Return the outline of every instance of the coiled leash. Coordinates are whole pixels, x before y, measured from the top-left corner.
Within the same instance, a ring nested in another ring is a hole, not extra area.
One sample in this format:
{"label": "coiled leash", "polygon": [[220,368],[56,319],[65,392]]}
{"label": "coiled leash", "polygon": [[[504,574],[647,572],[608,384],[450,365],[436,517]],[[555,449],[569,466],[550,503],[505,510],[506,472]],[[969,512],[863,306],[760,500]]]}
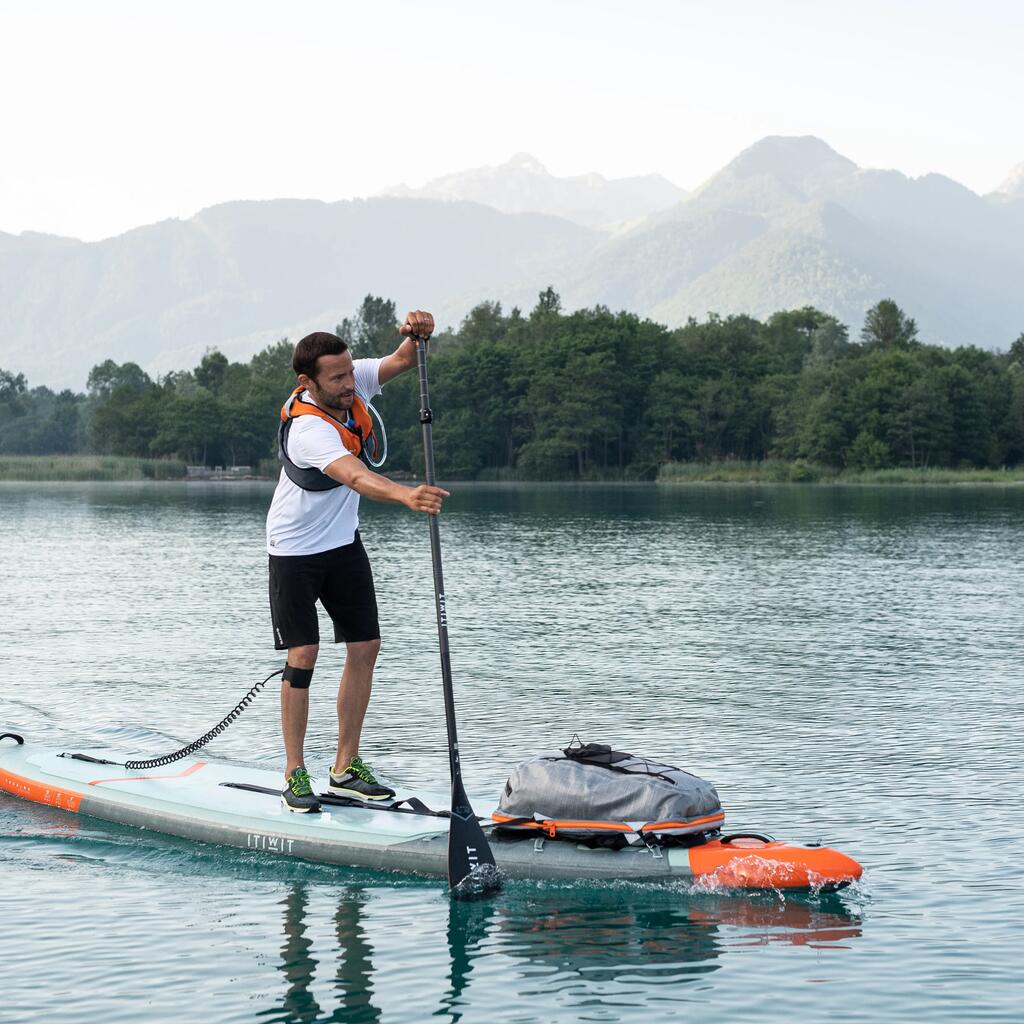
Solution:
{"label": "coiled leash", "polygon": [[275,677],[283,674],[284,670],[280,669],[253,685],[245,695],[223,720],[198,739],[172,753],[145,760],[132,760],[122,763],[78,753],[63,753],[59,756],[93,763],[114,765],[131,770],[143,770],[161,767],[171,764],[196,752],[221,733],[227,729],[249,705],[266,684]]}

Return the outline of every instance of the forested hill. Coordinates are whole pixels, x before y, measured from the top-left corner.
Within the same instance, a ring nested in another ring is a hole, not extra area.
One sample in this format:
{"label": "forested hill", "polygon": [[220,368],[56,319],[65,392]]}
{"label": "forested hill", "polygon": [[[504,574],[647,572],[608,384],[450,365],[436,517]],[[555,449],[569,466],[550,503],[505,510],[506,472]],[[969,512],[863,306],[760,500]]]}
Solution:
{"label": "forested hill", "polygon": [[233,359],[247,359],[283,334],[299,336],[349,314],[367,293],[387,290],[409,308],[427,304],[442,323],[456,323],[477,301],[508,292],[508,282],[517,282],[515,300],[526,303],[552,278],[552,268],[577,263],[603,235],[561,218],[534,214],[508,214],[471,202],[379,198],[328,203],[312,200],[232,202],[211,207],[186,220],[167,220],[92,244],[40,235],[0,236],[0,365],[62,387],[81,387],[91,365],[106,358],[137,363],[153,375],[196,363],[207,348],[217,348]]}
{"label": "forested hill", "polygon": [[[668,461],[780,458],[848,468],[1017,466],[1024,463],[1024,333],[1005,354],[972,347],[951,349],[920,343],[915,322],[889,299],[871,308],[857,340],[834,318],[812,308],[779,312],[762,321],[745,316],[711,318],[675,329],[601,307],[565,314],[554,291],[548,288],[528,315],[487,302],[476,306],[456,331],[442,334],[431,343],[431,382],[439,476],[446,478],[602,479],[651,477]],[[107,361],[93,368],[85,395],[32,386],[20,375],[0,370],[0,454],[105,453],[133,456],[172,456],[196,465],[255,465],[274,457],[279,408],[295,384],[290,364],[294,340],[285,338],[243,363],[209,351],[195,368],[152,379],[135,364]],[[387,469],[417,472],[420,466],[417,381],[413,373],[391,382],[376,403],[387,423],[390,452]],[[367,295],[358,316],[337,326],[357,356],[388,354],[398,342],[395,303]]]}

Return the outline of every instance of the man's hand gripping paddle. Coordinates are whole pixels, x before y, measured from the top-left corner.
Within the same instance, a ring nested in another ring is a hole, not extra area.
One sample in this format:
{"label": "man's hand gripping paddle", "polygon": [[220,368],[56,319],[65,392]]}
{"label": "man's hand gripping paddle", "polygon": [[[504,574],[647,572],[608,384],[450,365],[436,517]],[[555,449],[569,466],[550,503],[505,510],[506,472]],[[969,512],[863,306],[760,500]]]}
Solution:
{"label": "man's hand gripping paddle", "polygon": [[[438,519],[435,513],[428,517],[432,559],[435,597],[451,775],[451,812],[448,853],[448,879],[452,897],[470,899],[491,895],[501,887],[492,851],[465,792],[461,771],[450,662],[446,603],[443,580]],[[427,339],[413,335],[417,353],[421,401],[420,420],[422,424],[426,483],[434,487],[435,477],[432,438],[432,415],[429,402],[426,359],[427,353]]]}

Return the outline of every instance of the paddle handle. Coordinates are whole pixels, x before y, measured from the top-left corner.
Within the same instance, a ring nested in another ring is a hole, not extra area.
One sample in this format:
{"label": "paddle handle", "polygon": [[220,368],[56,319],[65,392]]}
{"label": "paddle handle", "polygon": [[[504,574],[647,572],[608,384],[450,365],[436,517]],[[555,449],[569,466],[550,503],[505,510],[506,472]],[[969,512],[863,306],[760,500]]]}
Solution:
{"label": "paddle handle", "polygon": [[[469,807],[463,790],[453,690],[446,606],[438,515],[429,514],[428,519],[433,572],[434,591],[444,696],[444,701],[454,801],[457,790],[460,798],[455,802]],[[430,407],[427,368],[427,342],[415,336],[420,389],[420,421],[422,426],[426,484],[435,486],[435,473],[432,437],[432,412]]]}

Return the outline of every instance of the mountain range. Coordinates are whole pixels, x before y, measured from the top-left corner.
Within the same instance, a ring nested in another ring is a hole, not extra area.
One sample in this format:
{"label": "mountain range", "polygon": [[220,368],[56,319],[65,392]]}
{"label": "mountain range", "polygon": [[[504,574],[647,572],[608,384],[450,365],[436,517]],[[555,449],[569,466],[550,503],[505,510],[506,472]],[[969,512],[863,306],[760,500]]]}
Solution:
{"label": "mountain range", "polygon": [[622,228],[682,200],[688,193],[658,174],[609,180],[597,173],[557,178],[530,154],[519,153],[503,165],[482,167],[434,179],[418,189],[400,185],[384,191],[380,195],[403,198],[426,198],[456,201],[464,200],[482,203],[506,213],[536,212],[559,216],[584,226],[614,230]]}
{"label": "mountain range", "polygon": [[105,358],[136,361],[153,374],[193,366],[209,346],[241,359],[280,337],[331,328],[370,292],[395,299],[400,308],[432,307],[442,323],[456,323],[478,300],[495,299],[529,309],[543,287],[553,284],[568,309],[597,304],[630,310],[674,326],[711,312],[760,315],[809,304],[833,313],[857,332],[866,309],[883,297],[893,297],[918,323],[924,341],[1006,348],[1024,329],[1024,164],[995,192],[982,197],[938,173],[912,179],[896,171],[862,169],[815,137],[768,137],[748,148],[690,194],[657,175],[614,180],[595,175],[557,178],[524,153],[505,164],[446,176],[417,189],[396,188],[373,198],[330,203],[289,199],[230,202],[93,243],[35,233],[0,234],[0,368],[25,372],[31,382],[80,388],[90,367]]}

